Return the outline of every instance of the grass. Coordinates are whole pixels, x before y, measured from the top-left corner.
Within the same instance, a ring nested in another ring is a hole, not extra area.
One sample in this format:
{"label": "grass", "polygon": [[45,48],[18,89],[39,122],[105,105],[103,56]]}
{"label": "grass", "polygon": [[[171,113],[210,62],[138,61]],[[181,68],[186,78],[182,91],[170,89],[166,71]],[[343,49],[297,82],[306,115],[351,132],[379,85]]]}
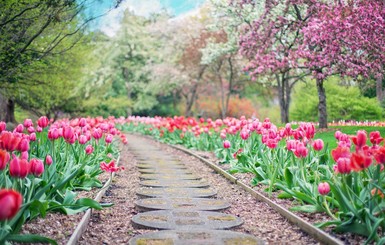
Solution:
{"label": "grass", "polygon": [[358,130],[365,130],[368,134],[368,143],[369,141],[369,133],[373,131],[379,131],[382,136],[385,137],[385,127],[364,126],[330,126],[326,131],[322,131],[322,132],[318,131],[315,136],[315,138],[319,138],[323,140],[325,144],[326,145],[327,145],[329,150],[331,150],[337,147],[337,141],[334,136],[335,132],[338,130],[342,132],[343,133],[350,135],[354,135],[356,134]]}

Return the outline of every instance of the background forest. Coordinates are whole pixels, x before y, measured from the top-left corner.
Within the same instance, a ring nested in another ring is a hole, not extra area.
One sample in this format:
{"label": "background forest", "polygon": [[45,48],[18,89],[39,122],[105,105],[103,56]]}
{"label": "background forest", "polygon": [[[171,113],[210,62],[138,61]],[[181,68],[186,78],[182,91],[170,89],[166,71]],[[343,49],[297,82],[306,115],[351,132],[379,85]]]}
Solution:
{"label": "background forest", "polygon": [[[270,7],[256,1],[239,1],[209,0],[194,12],[180,16],[173,16],[167,10],[142,17],[127,8],[119,20],[120,28],[115,35],[107,35],[89,24],[99,16],[87,14],[86,10],[94,1],[18,1],[8,0],[1,3],[0,34],[0,121],[17,122],[20,118],[45,116],[52,118],[90,115],[107,117],[111,115],[116,117],[132,115],[167,116],[180,115],[202,117],[223,118],[227,116],[268,117],[274,122],[303,121],[315,121],[319,119],[317,86],[319,82],[319,76],[314,76],[314,67],[303,68],[290,65],[284,51],[280,65],[267,64],[272,53],[277,56],[279,51],[293,49],[306,35],[289,28],[297,28],[311,9],[311,5],[303,4],[297,8],[289,0]],[[340,120],[382,120],[384,111],[383,92],[384,79],[380,76],[335,71],[328,73],[323,70],[322,85],[326,95],[327,121]],[[113,3],[109,8],[119,7],[120,1]],[[267,26],[272,21],[277,24],[274,28]]]}

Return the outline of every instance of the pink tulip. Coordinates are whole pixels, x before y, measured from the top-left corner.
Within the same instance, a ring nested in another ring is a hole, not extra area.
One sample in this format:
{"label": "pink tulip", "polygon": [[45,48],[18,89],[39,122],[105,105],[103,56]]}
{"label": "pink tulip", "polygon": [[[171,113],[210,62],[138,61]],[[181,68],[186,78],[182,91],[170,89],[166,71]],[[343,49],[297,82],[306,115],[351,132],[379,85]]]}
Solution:
{"label": "pink tulip", "polygon": [[25,151],[21,153],[20,159],[28,160],[29,155],[28,151]]}
{"label": "pink tulip", "polygon": [[52,128],[51,126],[51,128],[48,132],[48,139],[53,140],[55,140],[59,138],[59,130],[56,128]]}
{"label": "pink tulip", "polygon": [[93,135],[94,139],[98,140],[99,139],[103,136],[103,133],[101,129],[100,128],[96,128],[98,129],[94,129],[92,132],[92,137]]}
{"label": "pink tulip", "polygon": [[47,155],[45,159],[45,162],[48,166],[52,164],[53,161],[51,156],[49,155]]}
{"label": "pink tulip", "polygon": [[87,136],[83,135],[80,135],[79,138],[79,143],[82,144],[86,144],[88,141]]}
{"label": "pink tulip", "polygon": [[72,139],[74,135],[74,131],[72,127],[71,126],[67,126],[63,128],[63,138],[68,141],[72,140]]}
{"label": "pink tulip", "polygon": [[338,173],[345,174],[349,174],[351,172],[351,168],[350,159],[348,158],[342,157],[337,160],[337,167]]}
{"label": "pink tulip", "polygon": [[330,187],[328,183],[326,182],[322,182],[324,183],[320,183],[318,186],[318,192],[322,195],[327,195],[330,191]]}
{"label": "pink tulip", "polygon": [[112,142],[113,138],[113,135],[109,134],[107,134],[105,138],[105,142],[108,144]]}
{"label": "pink tulip", "polygon": [[300,142],[296,145],[296,149],[294,151],[295,156],[297,156],[299,158],[305,158],[308,154],[308,150],[302,142]]}
{"label": "pink tulip", "polygon": [[315,140],[314,140],[312,145],[315,151],[321,151],[323,149],[324,145],[324,143],[322,139],[317,139]]}
{"label": "pink tulip", "polygon": [[247,140],[249,136],[249,132],[245,131],[247,130],[242,130],[240,134],[240,136],[243,140]]}
{"label": "pink tulip", "polygon": [[231,147],[231,145],[230,141],[226,140],[223,142],[223,146],[226,150],[227,149]]}
{"label": "pink tulip", "polygon": [[86,149],[85,150],[86,154],[90,155],[90,153],[91,155],[94,150],[95,149],[91,146],[93,145],[87,145]]}
{"label": "pink tulip", "polygon": [[35,132],[35,128],[32,126],[30,127],[28,127],[27,130],[28,133],[31,134]]}
{"label": "pink tulip", "polygon": [[14,131],[15,132],[22,133],[24,130],[24,126],[22,124],[18,124]]}
{"label": "pink tulip", "polygon": [[34,176],[39,177],[44,171],[44,166],[43,162],[39,159],[34,158],[30,160],[30,171]]}
{"label": "pink tulip", "polygon": [[25,152],[29,150],[29,140],[25,139],[21,139],[21,140],[17,148],[17,150],[21,152]]}
{"label": "pink tulip", "polygon": [[45,116],[43,116],[39,118],[37,122],[37,123],[40,128],[44,128],[48,126],[49,122],[48,118]]}
{"label": "pink tulip", "polygon": [[29,138],[31,142],[32,141],[36,141],[36,134],[35,133],[31,133]]}
{"label": "pink tulip", "polygon": [[33,127],[33,123],[31,119],[25,119],[23,124],[25,128]]}
{"label": "pink tulip", "polygon": [[13,218],[17,213],[18,212],[23,201],[23,197],[22,196],[19,192],[9,189],[1,189],[0,192],[0,208],[1,206],[0,213],[0,221],[8,220]]}
{"label": "pink tulip", "polygon": [[38,132],[42,132],[42,127],[38,126],[37,125],[36,131]]}
{"label": "pink tulip", "polygon": [[2,121],[0,121],[0,134],[1,132],[6,130],[6,123]]}
{"label": "pink tulip", "polygon": [[81,118],[79,121],[78,126],[81,127],[85,127],[87,124],[87,122],[85,118]]}

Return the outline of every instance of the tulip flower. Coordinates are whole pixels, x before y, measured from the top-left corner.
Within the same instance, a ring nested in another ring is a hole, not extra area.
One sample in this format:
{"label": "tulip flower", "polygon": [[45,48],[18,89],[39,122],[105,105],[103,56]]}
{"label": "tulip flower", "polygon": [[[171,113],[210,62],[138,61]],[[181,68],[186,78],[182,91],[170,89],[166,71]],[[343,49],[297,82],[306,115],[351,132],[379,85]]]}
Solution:
{"label": "tulip flower", "polygon": [[383,138],[381,136],[379,131],[374,131],[369,134],[370,141],[373,145],[377,145],[381,143],[382,140],[383,142]]}
{"label": "tulip flower", "polygon": [[338,173],[345,174],[349,174],[351,172],[351,168],[350,159],[348,158],[339,158],[337,162],[337,167]]}
{"label": "tulip flower", "polygon": [[15,132],[22,133],[24,130],[24,126],[22,124],[18,124],[14,131]]}
{"label": "tulip flower", "polygon": [[0,121],[0,133],[6,130],[6,123],[2,121]]}
{"label": "tulip flower", "polygon": [[47,155],[45,159],[45,162],[48,166],[52,164],[53,161],[51,156],[49,155]]}
{"label": "tulip flower", "polygon": [[80,135],[78,140],[80,144],[84,144],[87,143],[88,139],[87,140],[87,136],[84,135]]}
{"label": "tulip flower", "polygon": [[361,171],[369,167],[372,163],[372,158],[368,155],[365,153],[352,153],[352,155],[350,159],[351,161],[351,166],[352,170],[357,172],[360,171]]}
{"label": "tulip flower", "polygon": [[357,133],[357,135],[352,137],[352,140],[353,142],[356,146],[356,150],[358,150],[362,148],[362,147],[366,145],[367,135],[367,134],[365,130],[359,130]]}
{"label": "tulip flower", "polygon": [[243,140],[247,140],[249,136],[249,132],[245,130],[242,130],[240,134],[240,136]]}
{"label": "tulip flower", "polygon": [[23,124],[25,128],[33,127],[33,123],[31,119],[25,119]]}
{"label": "tulip flower", "polygon": [[13,153],[13,157],[10,163],[9,172],[10,176],[23,179],[24,178],[29,174],[30,167],[29,162],[25,159],[21,159],[17,158]]}
{"label": "tulip flower", "polygon": [[48,126],[49,122],[48,118],[45,116],[43,116],[39,118],[37,122],[37,123],[40,128],[44,128]]}
{"label": "tulip flower", "polygon": [[86,154],[88,155],[92,154],[93,150],[94,152],[94,147],[93,149],[92,145],[87,145],[87,147],[85,149]]}
{"label": "tulip flower", "polygon": [[63,128],[63,138],[67,141],[71,141],[74,135],[74,131],[72,127],[71,126],[67,126]]}
{"label": "tulip flower", "polygon": [[10,155],[6,150],[0,149],[0,170],[4,170],[7,164],[10,159]]}
{"label": "tulip flower", "polygon": [[105,142],[108,144],[112,142],[113,138],[113,135],[109,134],[107,134],[105,138]]}
{"label": "tulip flower", "polygon": [[94,129],[92,132],[92,136],[94,137],[94,139],[98,140],[102,137],[103,133],[101,129],[97,128],[98,129]]}
{"label": "tulip flower", "polygon": [[79,121],[78,126],[81,127],[85,127],[87,124],[87,122],[85,118],[81,118]]}
{"label": "tulip flower", "polygon": [[31,133],[30,136],[30,141],[36,141],[36,134],[35,133]]}
{"label": "tulip flower", "polygon": [[31,134],[35,132],[35,128],[32,126],[30,127],[28,127],[27,130],[28,133]]}
{"label": "tulip flower", "polygon": [[23,201],[23,199],[22,195],[18,192],[13,190],[7,189],[1,189],[0,192],[0,221],[8,220],[14,217],[17,213],[18,212]]}
{"label": "tulip flower", "polygon": [[48,132],[48,139],[53,140],[55,140],[59,138],[59,130],[56,128],[51,128]]}
{"label": "tulip flower", "polygon": [[0,148],[7,150],[11,152],[15,150],[18,146],[21,140],[21,137],[19,137],[12,133],[7,131],[4,131],[0,136]]}
{"label": "tulip flower", "polygon": [[29,154],[27,151],[25,151],[21,153],[20,159],[23,159],[28,160]]}
{"label": "tulip flower", "polygon": [[116,166],[115,167],[115,163],[116,162],[112,161],[111,162],[107,164],[108,163],[103,162],[100,164],[100,168],[104,171],[111,173],[116,172],[120,170],[121,170],[121,168]]}
{"label": "tulip flower", "polygon": [[17,148],[17,150],[21,152],[25,152],[29,150],[29,140],[25,139],[21,139],[21,140]]}
{"label": "tulip flower", "polygon": [[226,140],[223,142],[223,146],[226,150],[227,149],[231,147],[231,145],[230,141]]}
{"label": "tulip flower", "polygon": [[43,162],[39,159],[34,158],[30,160],[30,171],[34,176],[39,177],[44,171],[44,166]]}
{"label": "tulip flower", "polygon": [[320,183],[318,186],[318,192],[322,195],[327,195],[330,191],[330,187],[328,183],[326,182],[322,182],[324,183]]}
{"label": "tulip flower", "polygon": [[314,150],[317,151],[321,151],[323,149],[324,145],[324,143],[322,139],[318,139],[314,140],[312,145]]}

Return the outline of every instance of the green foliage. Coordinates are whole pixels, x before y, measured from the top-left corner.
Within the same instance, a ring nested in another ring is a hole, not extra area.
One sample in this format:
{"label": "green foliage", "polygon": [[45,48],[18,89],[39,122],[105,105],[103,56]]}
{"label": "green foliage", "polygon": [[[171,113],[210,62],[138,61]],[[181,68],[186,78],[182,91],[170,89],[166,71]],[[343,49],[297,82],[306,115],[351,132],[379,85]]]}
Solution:
{"label": "green foliage", "polygon": [[[324,83],[327,99],[328,117],[330,121],[335,120],[379,120],[382,116],[382,109],[375,98],[368,98],[361,95],[359,88],[352,86],[341,86],[337,84],[337,78],[333,77]],[[308,83],[308,84],[299,86],[296,90],[293,97],[293,102],[291,110],[291,116],[293,120],[302,121],[318,121],[318,100],[316,88],[313,84]]]}

